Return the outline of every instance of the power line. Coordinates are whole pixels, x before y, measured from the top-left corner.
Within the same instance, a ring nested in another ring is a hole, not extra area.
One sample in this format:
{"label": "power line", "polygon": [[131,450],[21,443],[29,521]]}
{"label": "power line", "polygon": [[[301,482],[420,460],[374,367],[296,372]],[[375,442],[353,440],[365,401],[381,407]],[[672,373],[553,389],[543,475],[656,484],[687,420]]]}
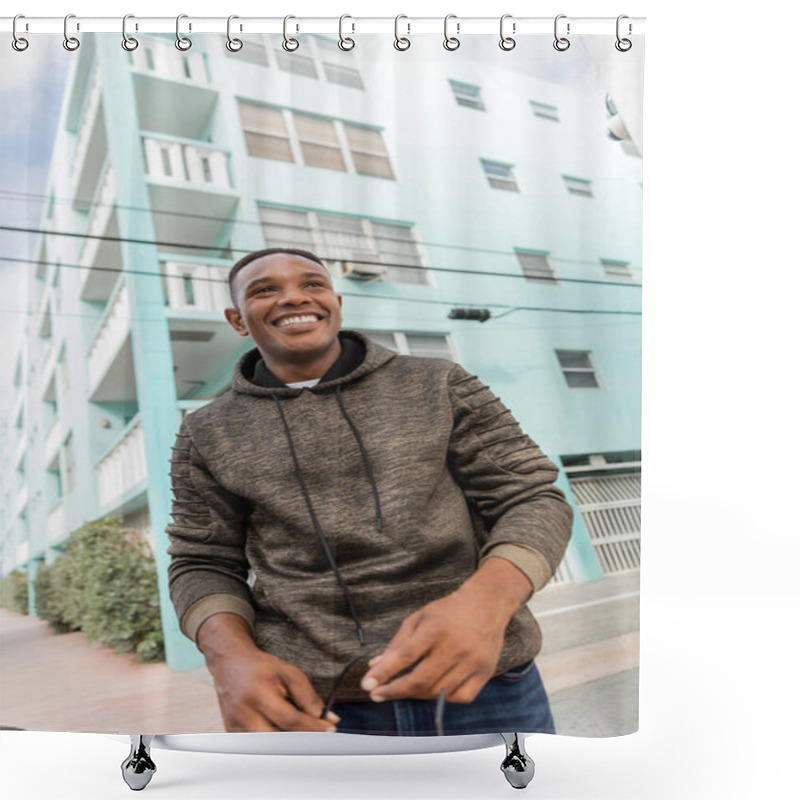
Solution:
{"label": "power line", "polygon": [[[143,244],[152,246],[191,249],[204,251],[228,249],[232,252],[247,254],[251,250],[235,248],[214,248],[203,245],[184,243],[156,241],[123,237],[116,237],[61,231],[49,231],[39,228],[24,228],[13,226],[0,225],[0,229],[12,232],[37,234],[123,243]],[[506,273],[484,270],[473,270],[443,267],[412,265],[406,263],[364,260],[334,257],[317,254],[322,260],[332,262],[345,261],[349,264],[381,266],[403,269],[438,272],[476,276],[505,277],[519,279],[526,279],[525,273]],[[641,288],[641,284],[633,282],[620,282],[558,277],[551,280],[545,278],[542,282],[555,284],[562,282],[596,285],[613,286],[619,288]]]}
{"label": "power line", "polygon": [[[391,297],[372,293],[367,294],[354,292],[341,291],[337,294],[349,297],[371,299],[382,299],[394,302],[405,302],[425,304],[445,305],[451,307],[459,305],[478,305],[485,308],[496,308],[505,310],[509,312],[519,310],[579,314],[597,314],[635,316],[642,316],[642,311],[626,311],[591,309],[570,309],[551,307],[518,306],[514,305],[468,301],[452,300],[439,300],[423,298]],[[68,268],[84,270],[97,269],[105,271],[162,278],[162,273],[132,270],[121,270],[113,268],[92,268],[81,265],[63,264],[56,262],[42,262],[32,259],[25,259],[0,256],[0,260],[36,264],[45,264]],[[227,279],[201,278],[193,278],[193,280],[227,284]]]}
{"label": "power line", "polygon": [[[225,223],[233,221],[229,219],[208,215],[154,208],[149,208],[116,203],[110,203],[94,202],[91,207],[109,207],[115,209],[123,209],[150,214],[156,214]],[[509,251],[484,248],[471,247],[464,245],[453,245],[419,240],[418,244],[430,247],[452,249],[471,252],[508,256],[513,255]],[[31,194],[0,189],[0,195],[5,195],[29,199],[43,203],[51,199],[46,195]],[[597,267],[598,262],[581,259],[572,259],[564,257],[557,257],[558,261],[587,265]],[[235,219],[234,224],[263,227],[262,221]],[[72,203],[72,199],[52,196],[52,199],[61,203]],[[605,282],[614,285],[626,285],[613,282]],[[560,278],[560,280],[579,280],[573,279]],[[512,277],[519,277],[516,273]],[[298,227],[296,226],[282,226],[286,227]]]}

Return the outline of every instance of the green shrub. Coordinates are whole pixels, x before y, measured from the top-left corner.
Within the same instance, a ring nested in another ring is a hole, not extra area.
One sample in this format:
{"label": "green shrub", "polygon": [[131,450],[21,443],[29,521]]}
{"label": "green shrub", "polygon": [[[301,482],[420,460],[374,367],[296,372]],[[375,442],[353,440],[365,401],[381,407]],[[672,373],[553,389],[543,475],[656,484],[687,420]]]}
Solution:
{"label": "green shrub", "polygon": [[41,619],[47,621],[56,632],[61,633],[77,630],[76,626],[71,625],[64,619],[63,584],[60,578],[61,565],[57,562],[50,565],[40,564],[34,580],[34,603],[37,616]]}
{"label": "green shrub", "polygon": [[18,570],[11,573],[5,578],[0,581],[0,606],[13,610],[19,613],[28,614],[28,584],[26,572]]}
{"label": "green shrub", "polygon": [[41,585],[37,584],[37,611],[59,631],[82,630],[90,640],[106,644],[121,653],[133,652],[142,661],[164,660],[164,651],[155,563],[149,548],[136,531],[121,528],[121,517],[110,517],[103,520],[86,524],[72,534],[61,555],[48,567],[40,567]]}

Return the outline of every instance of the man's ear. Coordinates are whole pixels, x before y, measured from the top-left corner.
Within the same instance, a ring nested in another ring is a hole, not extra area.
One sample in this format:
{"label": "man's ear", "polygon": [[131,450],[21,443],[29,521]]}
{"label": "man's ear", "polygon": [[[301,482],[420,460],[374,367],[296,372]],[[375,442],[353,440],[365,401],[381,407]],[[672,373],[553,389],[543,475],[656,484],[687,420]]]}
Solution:
{"label": "man's ear", "polygon": [[239,335],[247,337],[249,333],[245,325],[239,310],[235,307],[229,307],[224,310],[225,317],[228,322],[236,331]]}

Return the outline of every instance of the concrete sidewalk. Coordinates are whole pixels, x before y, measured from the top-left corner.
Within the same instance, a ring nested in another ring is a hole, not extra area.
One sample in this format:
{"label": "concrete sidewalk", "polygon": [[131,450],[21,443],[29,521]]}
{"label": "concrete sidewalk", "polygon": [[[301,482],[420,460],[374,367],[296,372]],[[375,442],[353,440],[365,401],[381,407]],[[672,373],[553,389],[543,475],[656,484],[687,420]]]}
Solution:
{"label": "concrete sidewalk", "polygon": [[[82,632],[55,635],[43,621],[0,608],[0,725],[30,730],[119,733],[154,733],[219,732],[223,727],[211,679],[205,667],[182,673],[173,672],[164,664],[138,664],[132,656],[120,656],[108,648],[88,641]],[[592,583],[549,587],[531,605],[543,628],[545,646],[536,661],[551,699],[558,733],[580,736],[607,736],[628,733],[636,729],[638,670],[638,573]]]}

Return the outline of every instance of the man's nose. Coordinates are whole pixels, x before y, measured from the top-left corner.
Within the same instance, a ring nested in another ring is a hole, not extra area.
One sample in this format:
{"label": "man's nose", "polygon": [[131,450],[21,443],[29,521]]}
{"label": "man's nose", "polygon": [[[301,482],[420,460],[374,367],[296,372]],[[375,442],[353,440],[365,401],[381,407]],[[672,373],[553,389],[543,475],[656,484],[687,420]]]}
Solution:
{"label": "man's nose", "polygon": [[280,294],[278,298],[278,305],[295,305],[307,302],[307,298],[301,288],[297,287],[286,287]]}

